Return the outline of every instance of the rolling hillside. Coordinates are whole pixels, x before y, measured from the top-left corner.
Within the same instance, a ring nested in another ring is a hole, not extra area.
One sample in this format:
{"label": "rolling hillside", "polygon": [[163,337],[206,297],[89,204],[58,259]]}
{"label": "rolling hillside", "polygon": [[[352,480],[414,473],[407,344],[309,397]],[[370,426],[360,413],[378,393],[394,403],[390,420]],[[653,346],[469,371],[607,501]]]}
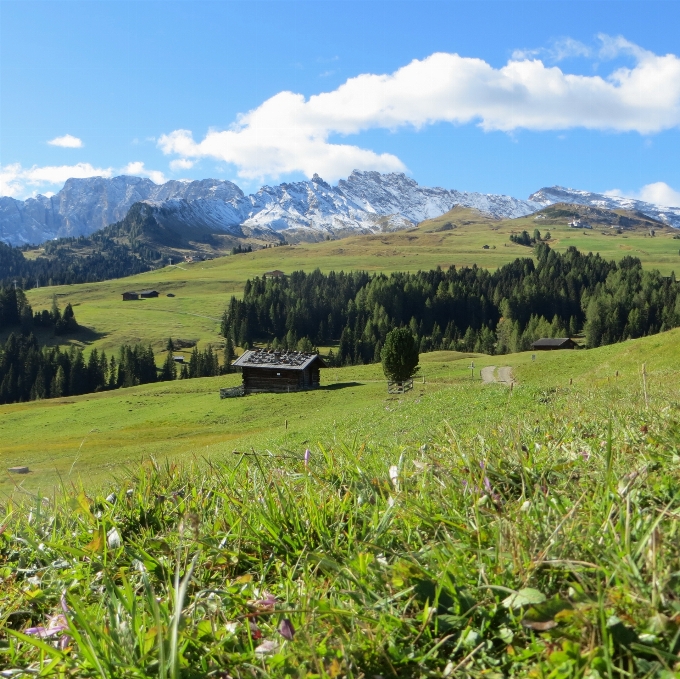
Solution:
{"label": "rolling hillside", "polygon": [[[496,426],[500,418],[550,417],[555,407],[569,409],[572,399],[595,398],[600,403],[632,394],[642,399],[640,369],[646,363],[649,395],[679,383],[680,329],[658,335],[593,350],[539,353],[534,361],[530,353],[492,356],[439,351],[421,355],[421,376],[413,392],[401,397],[388,396],[380,364],[323,370],[321,390],[286,395],[264,394],[220,401],[219,388],[240,383],[240,375],[151,384],[122,390],[13,405],[0,406],[1,463],[6,467],[28,464],[34,473],[21,479],[23,487],[47,489],[61,479],[95,485],[110,480],[143,458],[169,459],[227,459],[233,450],[298,450],[314,443],[329,446],[338,440],[378,438],[398,446],[423,443],[447,422],[458,432],[470,432]],[[481,383],[479,370],[485,366],[509,366],[517,383],[508,402],[508,390]],[[0,492],[11,493],[17,478],[6,475],[0,479]],[[474,362],[474,377],[469,367]]]}
{"label": "rolling hillside", "polygon": [[[70,338],[41,337],[41,341],[68,341],[112,351],[125,342],[149,341],[161,352],[168,337],[195,340],[202,344],[220,345],[219,320],[231,294],[240,295],[245,281],[273,269],[286,271],[319,269],[323,271],[360,269],[372,272],[415,271],[448,266],[477,266],[493,269],[518,257],[532,256],[532,249],[509,241],[510,234],[526,230],[531,234],[535,228],[551,234],[550,247],[561,251],[572,245],[585,252],[596,251],[606,258],[617,259],[627,255],[639,257],[645,266],[659,269],[665,276],[680,268],[680,241],[673,238],[679,234],[672,229],[658,228],[654,237],[648,236],[648,227],[627,228],[620,234],[610,226],[585,230],[568,228],[566,218],[536,220],[533,216],[512,220],[492,220],[469,208],[456,208],[440,218],[423,222],[416,228],[396,233],[350,237],[342,240],[263,249],[252,253],[230,256],[203,262],[181,263],[122,279],[81,285],[45,287],[28,291],[28,298],[34,309],[49,308],[55,294],[62,307],[69,302],[74,306],[78,322],[89,330]],[[160,297],[136,302],[122,302],[122,291],[157,288]]]}

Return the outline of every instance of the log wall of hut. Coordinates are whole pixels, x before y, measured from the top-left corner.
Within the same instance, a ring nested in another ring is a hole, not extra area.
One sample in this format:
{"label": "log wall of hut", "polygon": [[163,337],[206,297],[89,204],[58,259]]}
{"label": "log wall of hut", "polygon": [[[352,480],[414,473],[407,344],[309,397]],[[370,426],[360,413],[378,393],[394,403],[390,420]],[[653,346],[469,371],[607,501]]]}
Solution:
{"label": "log wall of hut", "polygon": [[244,393],[271,392],[285,393],[318,387],[320,383],[320,372],[318,367],[311,366],[303,370],[274,369],[242,366],[242,373]]}

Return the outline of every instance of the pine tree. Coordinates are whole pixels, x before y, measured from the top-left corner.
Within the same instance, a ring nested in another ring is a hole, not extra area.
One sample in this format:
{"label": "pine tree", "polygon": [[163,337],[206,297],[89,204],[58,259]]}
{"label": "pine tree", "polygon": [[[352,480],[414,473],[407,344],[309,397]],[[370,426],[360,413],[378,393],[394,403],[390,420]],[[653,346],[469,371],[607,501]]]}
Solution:
{"label": "pine tree", "polygon": [[67,395],[66,392],[66,380],[64,368],[60,365],[57,370],[56,374],[51,386],[51,397],[59,397]]}
{"label": "pine tree", "polygon": [[233,342],[231,336],[227,335],[225,340],[224,359],[224,372],[228,373],[232,371],[231,365],[235,358],[235,352]]}
{"label": "pine tree", "polygon": [[381,355],[383,370],[388,380],[402,382],[412,377],[417,372],[419,359],[417,344],[411,331],[407,328],[397,328],[388,333]]}
{"label": "pine tree", "polygon": [[169,350],[166,355],[166,356],[160,375],[160,381],[166,381],[175,380],[177,377],[177,365],[175,361],[174,362],[173,352]]}

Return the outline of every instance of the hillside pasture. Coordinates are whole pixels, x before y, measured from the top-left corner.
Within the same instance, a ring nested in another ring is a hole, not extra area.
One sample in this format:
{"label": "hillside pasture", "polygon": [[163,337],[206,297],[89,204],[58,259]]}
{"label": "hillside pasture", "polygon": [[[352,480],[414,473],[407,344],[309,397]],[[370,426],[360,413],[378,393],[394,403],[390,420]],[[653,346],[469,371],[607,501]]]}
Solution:
{"label": "hillside pasture", "polygon": [[[27,296],[34,309],[50,308],[54,294],[62,307],[71,302],[78,320],[89,331],[68,338],[40,337],[47,342],[74,343],[115,352],[123,343],[148,342],[161,354],[168,337],[196,340],[201,347],[209,343],[220,347],[219,319],[231,295],[240,296],[246,280],[277,268],[287,273],[297,270],[365,270],[371,272],[417,271],[450,266],[477,266],[494,269],[516,258],[533,256],[532,249],[509,241],[510,233],[536,229],[551,231],[550,247],[561,251],[572,245],[585,252],[599,252],[603,257],[617,260],[627,255],[639,257],[645,267],[658,268],[666,276],[680,267],[680,241],[672,238],[678,233],[668,229],[651,238],[645,230],[632,230],[618,236],[612,229],[572,230],[565,223],[545,224],[530,217],[514,220],[494,221],[470,209],[456,208],[442,217],[424,222],[419,227],[406,231],[271,248],[202,262],[182,263],[123,279],[79,285],[46,287],[28,291]],[[153,288],[161,293],[157,299],[122,302],[123,291]]]}
{"label": "hillside pasture", "polygon": [[[9,496],[17,484],[44,492],[64,482],[97,486],[145,458],[184,460],[227,459],[234,450],[290,450],[297,454],[307,446],[331,446],[338,441],[384,441],[396,446],[420,445],[445,425],[462,432],[484,431],[504,421],[551,417],[556,407],[571,409],[570,398],[588,394],[597,399],[624,399],[631,389],[640,399],[642,363],[646,364],[650,394],[664,385],[677,384],[680,370],[680,330],[592,350],[558,351],[492,356],[447,352],[421,354],[421,369],[413,392],[397,397],[388,395],[380,365],[323,369],[321,390],[288,394],[263,394],[220,400],[219,388],[240,384],[240,375],[157,383],[100,393],[0,406],[0,433],[3,443],[0,460],[4,468],[28,464],[32,471],[28,477],[0,476],[0,492]],[[509,367],[516,382],[510,395],[505,385],[482,385],[480,369],[489,365]]]}
{"label": "hillside pasture", "polygon": [[[0,665],[7,676],[134,677],[348,677],[625,677],[666,679],[677,675],[680,626],[677,616],[679,545],[677,538],[680,426],[678,352],[680,329],[653,337],[589,351],[562,351],[504,356],[518,383],[481,385],[478,370],[493,359],[441,351],[421,357],[425,381],[404,397],[388,398],[375,366],[328,370],[324,381],[329,389],[301,394],[249,397],[219,402],[216,379],[142,387],[78,399],[1,407],[2,441],[20,439],[37,472],[16,478],[0,500]],[[73,453],[48,455],[58,436],[71,437]],[[112,440],[104,447],[100,437],[130,436],[118,458]],[[646,398],[640,373],[641,360],[647,363]],[[50,493],[53,479],[63,486]]]}

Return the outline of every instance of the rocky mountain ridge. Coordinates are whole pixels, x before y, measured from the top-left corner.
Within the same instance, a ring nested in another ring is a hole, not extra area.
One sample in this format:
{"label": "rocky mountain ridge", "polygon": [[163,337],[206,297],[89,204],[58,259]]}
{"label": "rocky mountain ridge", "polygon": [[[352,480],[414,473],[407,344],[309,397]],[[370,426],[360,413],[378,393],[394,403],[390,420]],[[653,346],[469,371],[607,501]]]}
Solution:
{"label": "rocky mountain ridge", "polygon": [[557,203],[565,203],[581,205],[587,205],[610,210],[620,209],[639,212],[654,219],[676,228],[680,228],[680,207],[661,206],[635,199],[596,193],[557,186],[541,189],[530,196],[529,200],[542,206],[547,206]]}
{"label": "rocky mountain ridge", "polygon": [[402,173],[355,172],[333,187],[316,175],[311,180],[263,187],[254,194],[246,195],[233,182],[210,179],[189,182],[176,180],[160,185],[139,177],[123,176],[112,178],[69,179],[61,191],[50,197],[40,196],[22,201],[7,197],[0,198],[0,240],[15,245],[40,243],[55,238],[88,235],[122,219],[133,204],[143,201],[152,205],[160,223],[171,223],[176,227],[208,229],[240,235],[269,236],[279,240],[318,240],[323,238],[410,228],[425,219],[443,214],[457,204],[476,208],[497,218],[523,216],[536,210],[541,206],[507,196],[467,193],[438,188],[422,187]]}
{"label": "rocky mountain ridge", "polygon": [[142,202],[151,205],[157,222],[177,230],[225,233],[239,238],[252,236],[277,241],[312,241],[363,233],[372,233],[410,228],[424,220],[442,215],[457,205],[476,209],[494,218],[514,218],[524,216],[557,202],[596,206],[602,208],[635,210],[675,227],[680,227],[680,208],[667,208],[640,201],[554,186],[541,189],[524,201],[509,196],[424,187],[402,173],[383,174],[369,171],[356,171],[333,187],[317,175],[310,180],[263,187],[254,194],[246,195],[235,183],[225,180],[171,181],[158,185],[148,179],[131,176],[108,178],[69,179],[58,193],[50,197],[40,195],[23,201],[0,196],[0,240],[12,245],[37,244],[58,238],[89,235],[123,219],[133,205]]}

